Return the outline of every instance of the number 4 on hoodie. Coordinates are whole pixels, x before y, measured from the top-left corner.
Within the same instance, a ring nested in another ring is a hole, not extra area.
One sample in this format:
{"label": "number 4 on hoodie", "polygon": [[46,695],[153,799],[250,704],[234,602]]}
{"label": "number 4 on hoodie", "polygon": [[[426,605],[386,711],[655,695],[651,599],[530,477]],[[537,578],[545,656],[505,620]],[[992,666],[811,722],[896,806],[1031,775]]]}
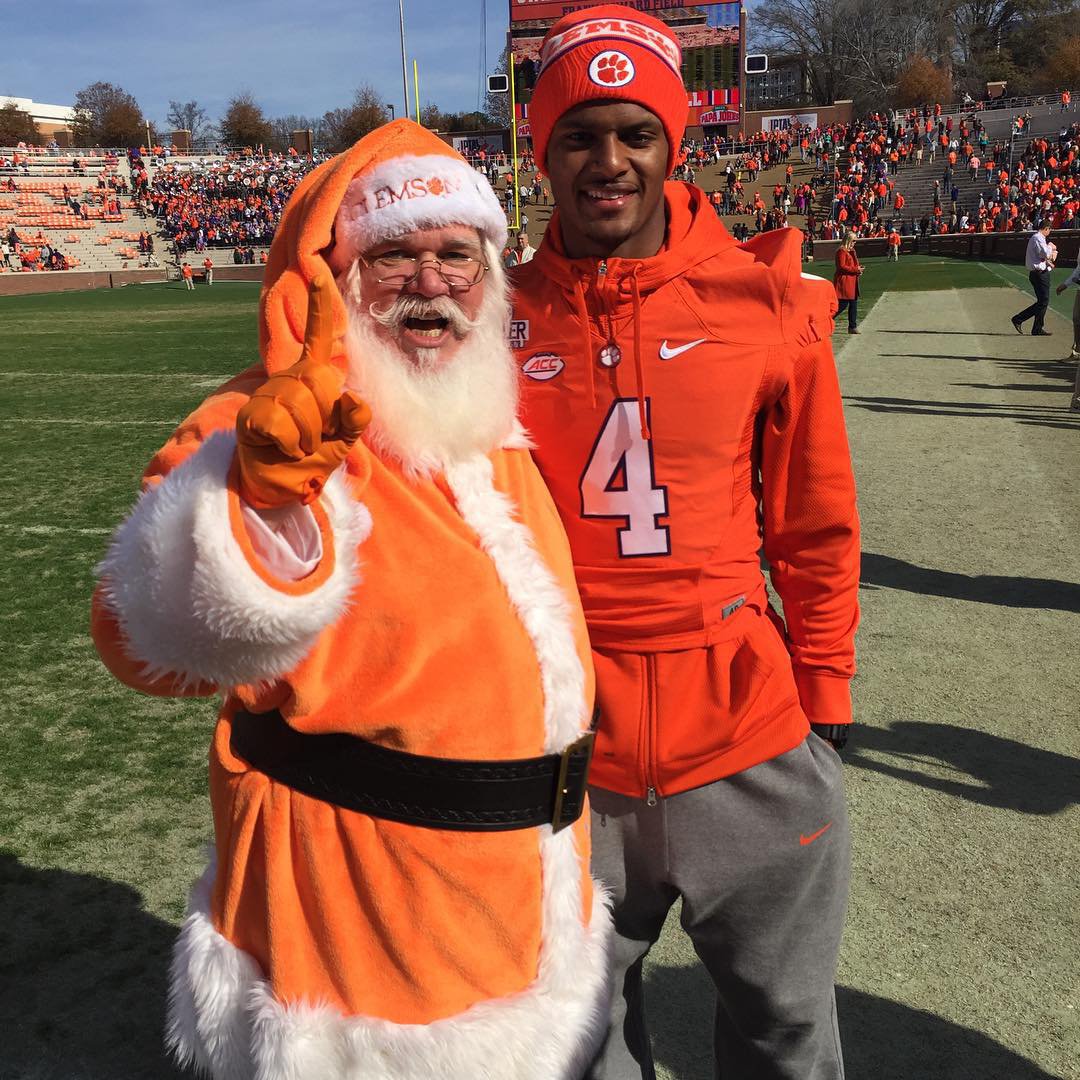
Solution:
{"label": "number 4 on hoodie", "polygon": [[[586,518],[620,518],[627,524],[617,531],[620,556],[625,558],[671,554],[669,527],[657,525],[657,519],[669,513],[666,487],[656,485],[651,442],[642,436],[638,400],[624,397],[613,402],[601,428],[580,481],[582,516]],[[646,397],[645,404],[647,419],[651,402]]]}

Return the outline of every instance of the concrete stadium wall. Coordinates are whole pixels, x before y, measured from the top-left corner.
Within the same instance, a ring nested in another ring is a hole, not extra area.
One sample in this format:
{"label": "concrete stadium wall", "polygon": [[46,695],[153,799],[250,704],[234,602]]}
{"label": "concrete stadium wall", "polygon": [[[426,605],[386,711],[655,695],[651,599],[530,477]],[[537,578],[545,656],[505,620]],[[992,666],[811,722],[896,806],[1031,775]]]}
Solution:
{"label": "concrete stadium wall", "polygon": [[[921,237],[903,236],[900,254],[929,254],[947,257],[1008,262],[1023,264],[1030,233],[1003,233],[975,234],[962,233]],[[1051,233],[1051,241],[1058,246],[1059,254],[1057,264],[1059,268],[1073,267],[1080,252],[1080,230],[1068,230]],[[887,255],[887,243],[883,237],[856,240],[857,253],[863,258]],[[816,261],[833,261],[841,240],[817,240],[814,245]]]}
{"label": "concrete stadium wall", "polygon": [[[0,296],[6,296],[121,287],[128,284],[166,282],[166,267],[149,270],[98,272],[64,271],[43,271],[31,273],[14,273],[0,275]],[[262,282],[264,266],[223,265],[214,269],[216,281],[243,281]],[[200,267],[196,281],[202,272]]]}

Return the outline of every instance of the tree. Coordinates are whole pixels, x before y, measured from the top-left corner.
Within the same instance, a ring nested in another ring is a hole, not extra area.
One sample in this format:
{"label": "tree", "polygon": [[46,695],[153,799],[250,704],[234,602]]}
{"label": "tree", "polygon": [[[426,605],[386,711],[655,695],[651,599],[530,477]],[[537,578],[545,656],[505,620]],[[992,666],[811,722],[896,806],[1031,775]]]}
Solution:
{"label": "tree", "polygon": [[947,103],[951,100],[952,92],[951,80],[948,73],[925,56],[915,56],[898,75],[895,99],[897,105],[902,107],[935,102]]}
{"label": "tree", "polygon": [[[431,115],[437,119],[437,126],[439,131],[478,131],[487,129],[493,126],[491,118],[485,113],[475,111],[464,113],[443,113],[434,106],[428,106],[432,111]],[[429,126],[425,120],[424,126]],[[426,115],[422,111],[422,118]]]}
{"label": "tree", "polygon": [[270,122],[273,134],[271,142],[275,149],[284,152],[291,146],[291,138],[294,131],[312,130],[313,145],[320,148],[326,146],[328,139],[327,129],[324,118],[293,114],[272,118]]}
{"label": "tree", "polygon": [[1043,85],[1048,89],[1068,89],[1080,87],[1080,34],[1073,34],[1060,40],[1046,58],[1043,74]]}
{"label": "tree", "polygon": [[205,110],[194,100],[182,103],[170,99],[166,123],[172,130],[186,130],[190,132],[192,146],[212,141],[215,134],[212,123]]}
{"label": "tree", "polygon": [[0,146],[14,146],[21,142],[31,144],[40,142],[40,136],[32,116],[17,106],[14,101],[8,101],[0,106]]}
{"label": "tree", "polygon": [[755,10],[755,26],[763,45],[802,61],[807,72],[812,98],[815,103],[828,104],[842,96],[844,62],[841,47],[844,16],[839,0],[766,0]]}
{"label": "tree", "polygon": [[334,152],[343,152],[369,132],[389,121],[390,116],[381,96],[368,83],[358,87],[351,106],[328,111],[323,118],[327,131],[327,147]]}
{"label": "tree", "polygon": [[261,108],[250,93],[245,92],[236,96],[229,101],[219,126],[220,138],[228,146],[253,147],[269,143],[273,136],[273,131]]}
{"label": "tree", "polygon": [[142,112],[135,98],[121,88],[109,83],[99,81],[76,92],[74,104],[75,116],[71,127],[76,145],[135,146],[142,144],[146,140],[145,122]]}
{"label": "tree", "polygon": [[[487,93],[486,98],[486,111],[490,121],[490,126],[502,128],[510,128],[510,96],[508,92],[499,94]],[[493,74],[507,74],[509,59],[509,47],[505,46]]]}

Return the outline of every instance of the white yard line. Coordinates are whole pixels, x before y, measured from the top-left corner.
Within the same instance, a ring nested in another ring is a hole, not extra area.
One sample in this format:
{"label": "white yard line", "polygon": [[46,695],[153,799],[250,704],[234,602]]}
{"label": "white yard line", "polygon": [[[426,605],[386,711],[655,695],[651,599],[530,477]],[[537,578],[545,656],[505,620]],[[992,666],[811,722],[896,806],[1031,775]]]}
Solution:
{"label": "white yard line", "polygon": [[168,419],[100,419],[60,418],[12,417],[0,418],[0,426],[19,423],[32,424],[93,426],[176,426],[177,422],[176,418]]}
{"label": "white yard line", "polygon": [[43,536],[65,534],[85,535],[90,536],[108,535],[115,530],[105,527],[83,527],[52,525],[22,525],[0,522],[0,529],[25,535]]}
{"label": "white yard line", "polygon": [[146,378],[158,380],[163,379],[184,379],[213,381],[215,385],[232,377],[237,373],[222,374],[187,372],[152,373],[140,372],[68,372],[46,371],[0,371],[0,377],[59,378],[111,379]]}

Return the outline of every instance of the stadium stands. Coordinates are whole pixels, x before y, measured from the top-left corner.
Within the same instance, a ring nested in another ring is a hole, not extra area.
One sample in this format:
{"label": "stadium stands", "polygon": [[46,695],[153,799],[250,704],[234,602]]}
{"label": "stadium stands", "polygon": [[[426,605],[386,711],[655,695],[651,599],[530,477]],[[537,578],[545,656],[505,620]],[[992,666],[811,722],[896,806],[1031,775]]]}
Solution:
{"label": "stadium stands", "polygon": [[[733,228],[762,230],[794,224],[827,239],[853,226],[861,236],[882,236],[893,223],[904,232],[1025,231],[1048,215],[1056,228],[1072,228],[1080,214],[1080,130],[1076,112],[1062,113],[1052,99],[1021,99],[1001,108],[988,105],[931,106],[892,115],[876,114],[850,124],[754,135],[739,144],[713,137],[683,141],[676,176],[699,183]],[[208,249],[227,250],[216,262],[262,262],[288,196],[305,173],[322,159],[246,152],[198,156],[159,152],[141,157],[102,148],[64,152],[22,146],[0,151],[0,274],[53,268],[110,271],[161,265]],[[550,215],[548,186],[525,151],[522,175],[534,243]],[[477,160],[505,195],[505,154]],[[1018,134],[1016,116],[1027,116]]]}

